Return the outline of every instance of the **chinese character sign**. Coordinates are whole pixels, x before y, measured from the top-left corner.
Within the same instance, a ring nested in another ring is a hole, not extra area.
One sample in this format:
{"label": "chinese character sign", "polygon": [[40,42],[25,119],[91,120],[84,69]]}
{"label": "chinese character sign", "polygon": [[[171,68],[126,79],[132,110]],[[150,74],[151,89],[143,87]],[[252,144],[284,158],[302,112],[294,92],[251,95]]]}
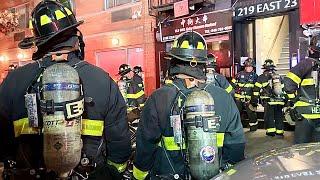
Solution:
{"label": "chinese character sign", "polygon": [[209,35],[223,33],[227,32],[232,31],[232,12],[228,10],[229,11],[213,12],[186,17],[167,21],[160,24],[161,36],[162,43],[163,42],[170,41],[172,40],[178,35],[184,32],[191,31],[196,31],[204,36]]}

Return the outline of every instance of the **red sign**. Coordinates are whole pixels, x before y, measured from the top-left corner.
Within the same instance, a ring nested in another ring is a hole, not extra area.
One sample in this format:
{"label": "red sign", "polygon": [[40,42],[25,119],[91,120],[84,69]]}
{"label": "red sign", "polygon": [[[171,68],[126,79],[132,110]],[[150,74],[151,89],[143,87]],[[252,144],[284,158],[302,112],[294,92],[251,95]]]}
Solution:
{"label": "red sign", "polygon": [[181,18],[165,21],[160,24],[161,40],[163,42],[170,41],[174,40],[176,36],[184,32],[191,31],[196,31],[204,36],[209,35],[223,33],[232,31],[232,11],[228,10],[226,11],[220,11],[212,12]]}
{"label": "red sign", "polygon": [[174,3],[174,17],[180,17],[186,15],[190,14],[189,13],[189,7],[188,0],[184,0]]}
{"label": "red sign", "polygon": [[318,0],[300,0],[300,24],[315,24],[320,22],[320,1]]}

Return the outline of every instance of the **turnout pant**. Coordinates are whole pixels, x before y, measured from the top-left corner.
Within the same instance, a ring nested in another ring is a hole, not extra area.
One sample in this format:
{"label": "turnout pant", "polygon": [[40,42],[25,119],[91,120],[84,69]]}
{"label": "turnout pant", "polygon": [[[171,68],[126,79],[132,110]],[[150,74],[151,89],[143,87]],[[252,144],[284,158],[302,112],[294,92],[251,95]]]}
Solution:
{"label": "turnout pant", "polygon": [[295,126],[294,139],[295,144],[307,143],[314,142],[320,142],[320,119],[312,120],[308,120],[303,118],[302,120],[296,122]]}
{"label": "turnout pant", "polygon": [[236,104],[240,113],[245,109],[247,113],[249,120],[249,125],[250,127],[254,127],[258,125],[257,117],[256,112],[252,111],[249,107],[249,103],[242,102],[240,99],[235,99]]}
{"label": "turnout pant", "polygon": [[273,133],[282,134],[284,133],[283,126],[283,115],[282,111],[283,107],[282,105],[274,105],[266,104],[265,107],[265,111],[264,116],[265,126],[268,133]]}

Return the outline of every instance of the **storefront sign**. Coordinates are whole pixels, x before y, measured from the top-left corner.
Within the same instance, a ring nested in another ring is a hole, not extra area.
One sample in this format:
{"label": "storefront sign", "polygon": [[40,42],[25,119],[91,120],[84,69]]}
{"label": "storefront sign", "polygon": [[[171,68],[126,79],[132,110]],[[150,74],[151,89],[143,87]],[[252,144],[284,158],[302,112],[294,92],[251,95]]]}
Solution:
{"label": "storefront sign", "polygon": [[180,17],[186,15],[190,14],[189,13],[189,5],[188,0],[181,0],[183,1],[179,1],[175,3],[174,4],[174,17]]}
{"label": "storefront sign", "polygon": [[283,12],[297,8],[298,8],[299,4],[299,0],[256,0],[254,1],[250,1],[239,3],[240,4],[236,5],[235,12],[235,17],[238,18],[254,16],[258,16],[276,13],[281,12]]}
{"label": "storefront sign", "polygon": [[232,31],[232,12],[228,10],[228,11],[213,12],[196,15],[184,18],[181,18],[162,22],[160,25],[161,39],[162,42],[171,41],[178,35],[184,32],[189,31],[196,31],[204,36],[222,33],[228,32]]}

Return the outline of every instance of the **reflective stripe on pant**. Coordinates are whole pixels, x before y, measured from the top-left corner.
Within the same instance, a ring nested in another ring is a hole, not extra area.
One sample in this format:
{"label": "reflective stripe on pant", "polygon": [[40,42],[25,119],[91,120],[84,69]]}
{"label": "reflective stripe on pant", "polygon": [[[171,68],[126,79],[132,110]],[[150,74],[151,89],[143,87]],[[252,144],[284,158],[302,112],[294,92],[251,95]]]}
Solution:
{"label": "reflective stripe on pant", "polygon": [[272,105],[268,104],[265,106],[265,110],[264,117],[265,125],[268,132],[270,132],[272,131],[268,131],[268,129],[274,129],[275,130],[271,132],[279,132],[277,133],[282,134],[281,132],[282,132],[284,126],[283,125],[283,115],[282,110],[283,106],[279,105]]}
{"label": "reflective stripe on pant", "polygon": [[239,100],[235,100],[237,106],[240,113],[241,113],[244,107],[248,115],[249,121],[249,126],[250,124],[252,125],[256,124],[257,126],[257,117],[256,112],[253,111],[249,109],[248,105],[247,105]]}
{"label": "reflective stripe on pant", "polygon": [[304,119],[301,121],[296,121],[295,128],[294,136],[294,140],[295,144],[307,143],[314,142],[320,142],[320,120],[310,120]]}

